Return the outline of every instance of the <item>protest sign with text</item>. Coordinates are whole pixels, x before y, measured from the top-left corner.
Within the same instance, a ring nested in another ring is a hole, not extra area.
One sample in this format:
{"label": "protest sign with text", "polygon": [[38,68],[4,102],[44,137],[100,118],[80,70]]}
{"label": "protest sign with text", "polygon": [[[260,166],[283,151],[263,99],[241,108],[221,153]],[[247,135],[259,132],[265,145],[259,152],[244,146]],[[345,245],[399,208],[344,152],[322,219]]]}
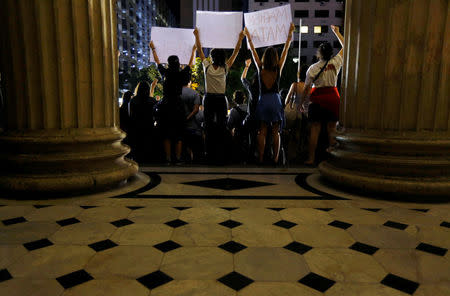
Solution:
{"label": "protest sign with text", "polygon": [[245,25],[249,31],[255,47],[257,48],[276,45],[285,43],[289,32],[289,28],[292,21],[291,6],[287,5],[244,14]]}
{"label": "protest sign with text", "polygon": [[[156,53],[157,53],[161,63],[167,63],[168,56],[174,55],[178,56],[181,64],[188,64],[190,59],[193,47],[195,43],[195,38],[193,34],[193,29],[181,29],[177,28],[157,27],[151,27],[151,39],[155,45]],[[154,61],[152,54],[151,56],[151,61]]]}
{"label": "protest sign with text", "polygon": [[243,28],[243,12],[222,12],[200,11],[196,11],[196,27],[198,28],[201,42],[203,47],[208,48],[219,48],[230,49],[235,48],[239,35]]}

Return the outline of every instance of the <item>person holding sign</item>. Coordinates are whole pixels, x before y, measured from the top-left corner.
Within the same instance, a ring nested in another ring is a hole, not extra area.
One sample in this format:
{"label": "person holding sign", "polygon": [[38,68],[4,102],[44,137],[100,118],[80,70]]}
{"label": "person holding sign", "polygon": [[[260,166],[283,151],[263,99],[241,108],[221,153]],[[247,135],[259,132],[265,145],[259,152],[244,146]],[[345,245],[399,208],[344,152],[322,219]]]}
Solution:
{"label": "person holding sign", "polygon": [[258,71],[260,90],[259,98],[256,110],[256,118],[260,123],[260,127],[257,138],[258,142],[259,163],[263,163],[266,138],[269,126],[271,127],[271,131],[273,142],[273,160],[276,165],[278,163],[280,147],[280,131],[284,117],[283,103],[279,94],[279,81],[287,56],[292,39],[293,32],[296,26],[291,22],[288,35],[281,57],[279,57],[276,49],[272,47],[268,47],[265,51],[261,61],[258,55],[249,32],[247,28],[244,29],[252,53],[253,59]]}
{"label": "person holding sign", "polygon": [[[334,136],[337,122],[339,118],[339,113],[340,97],[336,86],[338,74],[342,66],[343,60],[343,49],[341,49],[337,55],[333,57],[333,48],[329,42],[324,42],[319,47],[317,51],[318,62],[310,66],[307,72],[304,90],[300,100],[299,107],[300,111],[305,111],[303,105],[309,95],[310,104],[308,110],[308,115],[309,119],[312,123],[311,127],[309,147],[309,156],[305,163],[307,165],[313,165],[315,162],[315,152],[321,128],[321,123],[326,121],[330,147],[333,147],[337,144]],[[330,26],[343,48],[344,38],[339,31],[339,28],[335,26]]]}
{"label": "person holding sign", "polygon": [[178,57],[174,55],[168,57],[168,67],[166,68],[161,64],[154,45],[151,40],[150,45],[155,62],[158,66],[158,70],[163,78],[163,100],[158,104],[159,114],[159,122],[162,135],[165,154],[167,164],[171,164],[172,148],[172,143],[175,143],[175,151],[176,163],[181,163],[182,143],[185,122],[186,120],[185,115],[184,104],[181,99],[184,77],[190,75],[192,63],[193,63],[196,47],[193,47],[191,57],[188,65],[182,69]]}
{"label": "person holding sign", "polygon": [[226,77],[238,54],[244,37],[243,31],[241,32],[233,53],[231,57],[227,60],[223,49],[212,49],[210,56],[212,61],[205,57],[199,35],[199,31],[197,27],[194,31],[198,55],[202,61],[205,79],[205,96],[203,101],[206,137],[206,149],[208,161],[213,163],[220,164],[224,164],[226,130],[227,118],[227,100],[225,95],[226,85]]}

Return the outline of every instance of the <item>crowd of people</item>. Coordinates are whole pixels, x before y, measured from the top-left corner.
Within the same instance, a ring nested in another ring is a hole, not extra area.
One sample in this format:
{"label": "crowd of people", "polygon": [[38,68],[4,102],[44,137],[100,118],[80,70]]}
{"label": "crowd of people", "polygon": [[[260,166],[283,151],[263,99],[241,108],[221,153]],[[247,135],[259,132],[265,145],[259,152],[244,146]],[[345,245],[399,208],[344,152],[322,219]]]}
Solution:
{"label": "crowd of people", "polygon": [[[335,139],[336,125],[339,119],[339,94],[336,87],[338,74],[342,66],[343,49],[333,57],[333,48],[329,42],[322,43],[317,50],[318,62],[310,66],[306,72],[304,68],[298,73],[297,82],[292,83],[289,91],[280,89],[280,79],[292,39],[295,27],[292,23],[281,56],[274,47],[267,47],[260,59],[247,28],[240,33],[237,43],[231,56],[227,58],[224,49],[211,49],[209,59],[205,56],[200,39],[199,29],[194,30],[195,40],[189,64],[183,67],[176,56],[169,56],[165,67],[160,61],[154,44],[150,41],[150,48],[162,78],[163,96],[159,101],[154,98],[154,92],[158,79],[151,84],[143,81],[138,84],[134,93],[129,91],[123,94],[123,102],[120,108],[120,126],[128,134],[124,142],[131,147],[130,157],[139,162],[156,162],[163,161],[168,164],[195,163],[204,163],[222,165],[230,162],[263,164],[270,163],[274,165],[285,164],[288,159],[298,159],[305,155],[305,165],[314,165],[318,159],[316,152],[321,132],[326,132],[326,148],[328,152],[338,146]],[[235,91],[231,102],[225,95],[227,74],[238,56],[243,39],[247,39],[252,58],[245,61],[245,65],[241,78],[245,92],[239,90]],[[205,93],[203,98],[191,86],[191,69],[196,51],[202,62],[205,85]],[[248,69],[253,63],[258,71],[253,77],[247,78]],[[338,27],[330,26],[342,45],[343,39]]]}

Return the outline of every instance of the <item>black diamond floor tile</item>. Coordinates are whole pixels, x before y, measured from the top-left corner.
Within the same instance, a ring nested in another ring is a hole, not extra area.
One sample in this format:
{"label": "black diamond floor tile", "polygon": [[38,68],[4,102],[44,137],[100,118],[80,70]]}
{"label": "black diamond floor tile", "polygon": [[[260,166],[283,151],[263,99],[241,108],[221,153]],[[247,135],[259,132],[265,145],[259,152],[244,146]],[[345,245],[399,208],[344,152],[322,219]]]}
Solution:
{"label": "black diamond floor tile", "polygon": [[289,229],[297,225],[298,224],[285,220],[281,220],[273,224],[274,225],[287,229]]}
{"label": "black diamond floor tile", "polygon": [[295,241],[283,247],[286,249],[291,251],[302,255],[306,253],[312,249],[312,247],[298,242],[295,242]]}
{"label": "black diamond floor tile", "polygon": [[230,241],[226,243],[219,246],[219,248],[220,248],[233,254],[237,253],[247,248],[246,246],[241,244],[234,241]]}
{"label": "black diamond floor tile", "polygon": [[429,209],[409,209],[415,211],[424,212],[425,213],[429,211]]}
{"label": "black diamond floor tile", "polygon": [[321,276],[312,272],[307,275],[298,281],[300,283],[316,290],[321,292],[325,292],[335,284],[335,281],[329,279]]}
{"label": "black diamond floor tile", "polygon": [[279,212],[280,211],[284,210],[286,208],[268,208],[268,209]]}
{"label": "black diamond floor tile", "polygon": [[392,221],[387,221],[387,222],[383,224],[385,226],[401,230],[407,229],[406,228],[409,226],[405,224]]}
{"label": "black diamond floor tile", "polygon": [[78,223],[80,223],[80,221],[78,219],[74,218],[69,218],[67,219],[56,221],[56,223],[63,227],[66,226]]}
{"label": "black diamond floor tile", "polygon": [[441,223],[440,226],[450,228],[450,222],[447,222],[445,221]]}
{"label": "black diamond floor tile", "polygon": [[377,212],[381,210],[380,208],[362,208],[365,210],[373,212]]}
{"label": "black diamond floor tile", "polygon": [[46,208],[46,207],[50,207],[50,205],[32,205],[37,209]]}
{"label": "black diamond floor tile", "polygon": [[338,220],[334,220],[334,221],[328,224],[328,225],[343,229],[345,230],[352,226],[352,224],[344,222]]}
{"label": "black diamond floor tile", "polygon": [[180,211],[187,210],[185,209],[189,209],[192,207],[174,207],[174,209],[176,209]]}
{"label": "black diamond floor tile", "polygon": [[93,278],[91,275],[84,270],[79,270],[60,277],[56,279],[64,288],[64,289],[68,289],[86,282],[92,280]]}
{"label": "black diamond floor tile", "polygon": [[128,206],[126,207],[132,210],[135,210],[145,208],[142,206]]}
{"label": "black diamond floor tile", "polygon": [[181,184],[203,187],[218,189],[225,190],[237,190],[251,188],[266,186],[274,185],[276,184],[270,183],[247,180],[229,178],[222,178],[218,179],[199,181],[187,182]]}
{"label": "black diamond floor tile", "polygon": [[379,248],[373,246],[358,242],[357,242],[350,246],[349,248],[356,251],[370,255],[372,255],[376,253],[379,249]]}
{"label": "black diamond floor tile", "polygon": [[221,278],[218,279],[218,281],[236,291],[238,291],[249,285],[254,282],[253,280],[239,273],[233,271],[233,272],[230,273]]}
{"label": "black diamond floor tile", "polygon": [[328,212],[334,209],[332,208],[316,208],[314,209],[323,211]]}
{"label": "black diamond floor tile", "polygon": [[0,282],[6,281],[7,280],[12,279],[12,277],[10,273],[9,273],[7,269],[1,269],[0,272]]}
{"label": "black diamond floor tile", "polygon": [[23,217],[18,217],[14,218],[8,219],[2,221],[2,223],[6,226],[12,225],[20,223],[27,222],[27,220]]}
{"label": "black diamond floor tile", "polygon": [[241,223],[236,221],[229,219],[231,220],[229,220],[219,223],[221,225],[227,227],[231,229],[239,226],[243,224]]}
{"label": "black diamond floor tile", "polygon": [[419,284],[410,280],[391,274],[389,274],[381,281],[381,285],[382,284],[395,289],[411,295],[416,291],[419,286]]}
{"label": "black diamond floor tile", "polygon": [[445,255],[448,250],[444,248],[439,247],[424,243],[420,243],[416,248],[418,250],[436,255],[441,256],[445,256]]}
{"label": "black diamond floor tile", "polygon": [[156,245],[154,245],[155,248],[165,253],[176,249],[182,246],[173,241],[170,240]]}
{"label": "black diamond floor tile", "polygon": [[53,245],[53,243],[47,239],[36,240],[38,241],[29,242],[22,245],[28,250],[31,251],[39,249]]}
{"label": "black diamond floor tile", "polygon": [[127,219],[123,219],[119,220],[111,222],[111,224],[119,228],[122,227],[132,224],[134,224],[134,222]]}
{"label": "black diamond floor tile", "polygon": [[228,211],[232,211],[238,209],[237,207],[222,207],[220,208]]}
{"label": "black diamond floor tile", "polygon": [[167,225],[173,228],[177,228],[182,226],[188,224],[188,223],[182,220],[178,219],[174,220],[164,223]]}
{"label": "black diamond floor tile", "polygon": [[154,272],[137,279],[137,281],[149,289],[153,289],[160,286],[165,284],[173,280],[173,278],[172,278],[166,274],[158,270]]}
{"label": "black diamond floor tile", "polygon": [[96,208],[98,206],[80,206],[81,208],[86,209]]}
{"label": "black diamond floor tile", "polygon": [[105,240],[90,244],[89,247],[96,251],[97,252],[103,251],[114,247],[118,246],[116,243],[108,239],[106,240]]}

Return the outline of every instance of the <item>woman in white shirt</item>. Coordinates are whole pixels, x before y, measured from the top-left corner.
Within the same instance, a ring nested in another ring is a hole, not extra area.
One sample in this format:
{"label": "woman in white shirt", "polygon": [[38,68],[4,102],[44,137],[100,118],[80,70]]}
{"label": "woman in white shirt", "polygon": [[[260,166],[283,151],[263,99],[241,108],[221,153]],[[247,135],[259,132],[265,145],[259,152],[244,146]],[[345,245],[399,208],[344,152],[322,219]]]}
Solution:
{"label": "woman in white shirt", "polygon": [[206,152],[209,163],[224,164],[226,130],[227,118],[227,100],[225,95],[226,85],[226,77],[238,54],[244,37],[243,31],[240,33],[238,41],[231,57],[227,61],[224,49],[212,49],[210,56],[212,61],[205,58],[199,36],[199,32],[197,28],[194,31],[198,55],[202,61],[205,79],[205,96],[203,101],[206,139]]}
{"label": "woman in white shirt", "polygon": [[[333,49],[329,42],[324,42],[319,47],[317,52],[318,62],[310,66],[307,72],[304,90],[300,102],[300,111],[303,111],[303,104],[308,97],[311,103],[308,109],[308,115],[309,119],[312,123],[309,144],[309,154],[308,158],[305,162],[306,165],[313,165],[315,162],[315,152],[322,122],[326,122],[327,126],[330,148],[336,144],[335,133],[336,124],[339,119],[339,113],[340,97],[336,86],[338,74],[342,66],[343,58],[343,48],[336,56],[332,57]],[[333,32],[334,32],[343,47],[344,37],[339,33],[339,28],[335,26],[331,26]]]}

